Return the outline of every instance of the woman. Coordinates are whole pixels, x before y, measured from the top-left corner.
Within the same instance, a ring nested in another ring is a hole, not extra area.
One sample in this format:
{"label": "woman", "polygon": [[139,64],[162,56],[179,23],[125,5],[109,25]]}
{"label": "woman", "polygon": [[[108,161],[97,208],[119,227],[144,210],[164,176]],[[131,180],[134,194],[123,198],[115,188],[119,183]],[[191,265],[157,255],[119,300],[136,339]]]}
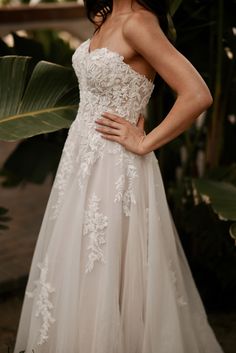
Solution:
{"label": "woman", "polygon": [[[20,320],[14,353],[21,351],[47,353],[222,353],[221,349],[207,321],[203,307],[189,270],[167,203],[159,168],[153,150],[159,148],[183,132],[212,102],[212,97],[204,81],[190,63],[174,48],[165,35],[166,25],[166,8],[163,0],[132,0],[91,0],[85,2],[88,16],[95,24],[94,36],[81,44],[73,56],[73,66],[78,77],[80,90],[80,104],[77,116],[70,128],[49,200],[34,253]],[[143,113],[154,87],[153,81],[156,71],[177,94],[177,99],[171,110],[159,125],[146,136],[143,129]]]}

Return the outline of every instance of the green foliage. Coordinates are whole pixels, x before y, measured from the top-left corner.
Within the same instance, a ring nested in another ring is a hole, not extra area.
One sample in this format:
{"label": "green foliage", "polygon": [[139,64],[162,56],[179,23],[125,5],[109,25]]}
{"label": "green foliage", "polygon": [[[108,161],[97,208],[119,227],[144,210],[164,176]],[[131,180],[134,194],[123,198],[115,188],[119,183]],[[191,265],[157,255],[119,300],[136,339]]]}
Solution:
{"label": "green foliage", "polygon": [[19,144],[6,161],[3,166],[0,174],[4,178],[2,185],[6,187],[12,187],[24,183],[30,182],[38,184],[42,184],[50,173],[54,177],[60,158],[67,133],[67,130],[61,130],[56,133],[53,133],[40,135],[26,139]]}
{"label": "green foliage", "polygon": [[[42,134],[20,142],[5,163],[1,172],[5,177],[3,184],[8,187],[13,186],[30,181],[31,182],[39,183],[44,181],[48,174],[55,174],[67,133],[67,129],[64,129],[48,134]],[[56,31],[46,30],[28,31],[28,37],[21,37],[15,33],[11,33],[13,41],[13,47],[8,47],[4,41],[0,39],[0,55],[5,56],[10,55],[27,56],[31,56],[30,62],[30,66],[35,66],[39,61],[46,60],[57,63],[62,65],[71,67],[71,56],[73,51],[69,46],[69,44],[61,39]],[[76,96],[75,100],[77,105],[78,101],[77,86],[74,92]]]}
{"label": "green foliage", "polygon": [[[224,182],[220,182],[204,179],[196,179],[193,181],[196,192],[195,197],[200,194],[202,200],[207,204],[211,204],[214,211],[218,216],[220,220],[225,220],[236,221],[236,187],[231,184]],[[235,224],[232,224],[230,228],[230,233],[232,237],[236,240]]]}
{"label": "green foliage", "polygon": [[[209,307],[236,307],[236,278],[235,274],[236,260],[236,250],[233,244],[231,237],[235,240],[235,230],[236,226],[234,213],[236,202],[235,194],[236,178],[236,168],[235,164],[236,154],[236,126],[233,122],[236,116],[235,98],[236,94],[236,72],[235,68],[236,58],[236,38],[235,34],[236,20],[236,4],[235,0],[223,1],[183,0],[181,5],[174,15],[174,21],[176,32],[176,47],[188,58],[201,74],[207,83],[212,93],[214,101],[213,105],[199,121],[178,138],[162,148],[157,154],[160,163],[169,201],[177,227],[196,281],[205,304]],[[153,127],[162,120],[169,110],[175,99],[170,91],[165,87],[158,86],[156,95],[154,91],[151,116],[156,120],[149,123]],[[223,220],[219,218],[218,213],[224,217],[232,220]],[[202,199],[201,192],[209,197]],[[225,192],[225,182],[230,190]],[[203,199],[211,202],[206,204]]]}
{"label": "green foliage", "polygon": [[[37,58],[46,60],[51,62],[70,67],[71,65],[71,58],[74,51],[70,46],[69,43],[60,38],[59,33],[55,31],[51,30],[37,30],[28,32],[33,43],[41,43],[43,50],[43,56]],[[26,42],[23,55],[30,55],[27,52],[28,44],[27,42],[28,38],[23,38]],[[31,55],[34,59],[35,55]],[[21,44],[19,48],[22,48]]]}
{"label": "green foliage", "polygon": [[194,179],[194,185],[204,202],[208,204],[212,204],[213,209],[218,215],[220,219],[225,220],[232,220],[236,221],[236,187],[228,183],[222,182],[218,182],[210,180],[204,179]]}
{"label": "green foliage", "polygon": [[208,308],[228,308],[236,307],[236,278],[235,274],[236,262],[235,249],[232,245],[232,240],[228,235],[228,231],[230,222],[220,220],[209,205],[202,203],[195,205],[190,200],[179,210],[175,209],[174,216],[178,226],[180,236],[196,281],[202,297]]}
{"label": "green foliage", "polygon": [[[214,104],[201,119],[197,121],[181,136],[162,148],[157,154],[161,167],[168,193],[169,198],[174,202],[173,207],[177,209],[182,201],[186,198],[186,194],[194,191],[191,186],[192,178],[197,181],[199,177],[214,182],[227,182],[235,185],[236,177],[234,162],[236,157],[236,124],[232,122],[236,117],[236,107],[234,99],[236,92],[236,72],[235,68],[236,58],[236,37],[233,29],[236,25],[236,2],[232,0],[225,2],[221,0],[213,1],[201,1],[183,0],[174,17],[174,22],[177,35],[176,46],[195,66],[208,84],[214,99]],[[158,85],[157,94],[154,93],[151,108],[151,115],[156,121],[150,121],[150,126],[154,127],[167,114],[175,99],[169,90]],[[232,196],[231,203],[236,203],[236,198]],[[230,230],[231,237],[234,228],[232,224]],[[186,212],[186,208],[183,204],[182,213]],[[191,199],[194,211],[194,196]],[[198,223],[197,212],[194,224]],[[215,209],[214,198],[211,206]],[[190,187],[185,185],[190,182]]]}
{"label": "green foliage", "polygon": [[[200,72],[208,84],[213,96],[214,101],[212,108],[208,111],[207,118],[202,128],[204,136],[200,134],[206,153],[206,164],[207,168],[214,168],[222,164],[225,160],[228,137],[227,135],[235,136],[236,130],[235,125],[230,124],[228,117],[236,114],[236,106],[234,102],[234,98],[236,94],[236,72],[235,68],[236,58],[236,37],[233,29],[236,25],[236,2],[232,0],[226,2],[222,0],[212,1],[196,1],[184,0],[182,4],[181,11],[177,12],[174,18],[177,34],[177,48],[185,54]],[[231,138],[231,147],[229,152],[231,156],[236,149],[236,140]],[[199,138],[193,147],[195,150],[199,148],[197,145]]]}
{"label": "green foliage", "polygon": [[27,57],[6,56],[0,58],[0,74],[1,78],[0,85],[0,139],[7,141],[12,141],[58,130],[64,128],[68,128],[75,117],[78,106],[78,101],[77,80],[72,70],[58,65],[46,62],[40,62],[32,69],[30,66],[30,59]]}
{"label": "green foliage", "polygon": [[26,32],[28,36],[21,36],[16,33],[12,32],[11,34],[13,43],[13,47],[8,47],[4,41],[0,39],[0,55],[3,56],[9,55],[26,56],[30,56],[35,64],[39,61],[43,60],[48,61],[59,64],[65,66],[71,66],[71,57],[73,53],[73,49],[70,48],[69,44],[62,39],[56,31],[50,30],[32,30]]}
{"label": "green foliage", "polygon": [[236,306],[236,278],[235,274],[236,260],[236,251],[231,238],[229,236],[229,228],[232,222],[224,220],[220,220],[218,216],[213,210],[210,204],[201,201],[201,197],[194,191],[196,190],[192,178],[185,178],[179,183],[177,188],[175,183],[169,184],[169,188],[168,199],[185,251],[203,300],[208,308],[224,308]]}

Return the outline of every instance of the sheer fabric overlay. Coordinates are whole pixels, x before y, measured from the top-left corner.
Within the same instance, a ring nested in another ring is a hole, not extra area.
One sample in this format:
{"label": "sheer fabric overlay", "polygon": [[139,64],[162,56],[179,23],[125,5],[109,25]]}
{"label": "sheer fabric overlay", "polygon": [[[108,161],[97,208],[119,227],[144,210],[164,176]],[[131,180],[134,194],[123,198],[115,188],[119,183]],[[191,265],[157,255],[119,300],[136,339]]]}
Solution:
{"label": "sheer fabric overlay", "polygon": [[128,151],[118,143],[102,139],[96,130],[94,120],[100,117],[102,112],[111,111],[136,125],[140,113],[144,111],[155,85],[143,75],[136,72],[126,63],[121,55],[106,48],[102,48],[89,52],[90,39],[81,44],[72,57],[72,63],[79,80],[80,104],[76,118],[71,125],[45,212],[32,261],[19,324],[14,352],[39,353],[223,353],[207,320],[206,315],[183,252],[167,202],[158,162],[153,152],[141,157]]}

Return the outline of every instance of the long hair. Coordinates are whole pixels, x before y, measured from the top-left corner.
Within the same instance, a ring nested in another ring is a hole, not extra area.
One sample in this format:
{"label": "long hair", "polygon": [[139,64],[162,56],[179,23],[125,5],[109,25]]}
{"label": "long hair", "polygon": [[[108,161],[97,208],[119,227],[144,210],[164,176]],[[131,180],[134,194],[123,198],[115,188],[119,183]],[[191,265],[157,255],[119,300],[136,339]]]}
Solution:
{"label": "long hair", "polygon": [[[88,19],[96,25],[95,33],[101,26],[105,21],[108,15],[112,12],[113,0],[84,0],[84,3]],[[169,23],[168,19],[169,13],[169,0],[136,0],[138,4],[139,4],[145,8],[155,14],[159,21],[160,26],[168,38],[169,36]],[[95,23],[94,18],[96,14],[100,19],[99,23]]]}

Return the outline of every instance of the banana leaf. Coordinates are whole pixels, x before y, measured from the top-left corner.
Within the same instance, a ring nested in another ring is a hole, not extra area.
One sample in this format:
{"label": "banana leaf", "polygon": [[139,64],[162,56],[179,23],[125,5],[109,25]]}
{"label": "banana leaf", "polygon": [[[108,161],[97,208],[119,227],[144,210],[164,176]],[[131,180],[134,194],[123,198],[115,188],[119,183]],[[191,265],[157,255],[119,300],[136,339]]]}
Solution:
{"label": "banana leaf", "polygon": [[32,68],[31,58],[20,56],[5,56],[0,58],[0,140],[9,141],[13,141],[26,138],[37,135],[52,132],[64,128],[69,128],[76,115],[79,100],[77,80],[73,70],[59,65],[44,61],[40,61],[36,66]]}
{"label": "banana leaf", "polygon": [[[236,187],[230,183],[214,181],[205,179],[195,179],[193,182],[195,189],[205,203],[210,204],[215,213],[217,214],[220,219],[230,221],[236,221]],[[236,241],[236,223],[234,222],[230,227],[229,231],[232,238]]]}

